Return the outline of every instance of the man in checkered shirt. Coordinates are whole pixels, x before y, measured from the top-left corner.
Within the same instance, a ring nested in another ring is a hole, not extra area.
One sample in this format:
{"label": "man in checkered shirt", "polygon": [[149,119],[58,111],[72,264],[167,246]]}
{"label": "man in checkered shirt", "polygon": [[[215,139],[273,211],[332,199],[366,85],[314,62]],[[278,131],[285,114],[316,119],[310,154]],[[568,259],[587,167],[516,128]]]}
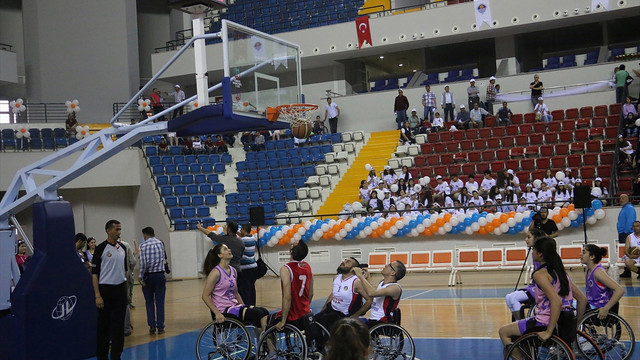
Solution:
{"label": "man in checkered shirt", "polygon": [[150,334],[161,334],[165,333],[164,314],[164,306],[166,286],[165,269],[165,262],[166,256],[164,244],[159,240],[155,238],[154,228],[146,227],[142,231],[144,241],[140,246],[139,250],[140,254],[140,281],[145,299],[147,314],[147,320],[150,330]]}

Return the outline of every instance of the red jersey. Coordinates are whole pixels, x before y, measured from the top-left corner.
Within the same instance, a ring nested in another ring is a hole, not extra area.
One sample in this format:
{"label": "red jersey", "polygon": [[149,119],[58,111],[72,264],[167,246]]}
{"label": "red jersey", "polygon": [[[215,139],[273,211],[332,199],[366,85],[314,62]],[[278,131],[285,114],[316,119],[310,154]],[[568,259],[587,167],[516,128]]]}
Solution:
{"label": "red jersey", "polygon": [[295,321],[310,312],[310,302],[309,295],[310,285],[312,278],[312,273],[310,265],[304,261],[292,261],[284,265],[289,269],[291,276],[291,305],[287,319],[289,321]]}

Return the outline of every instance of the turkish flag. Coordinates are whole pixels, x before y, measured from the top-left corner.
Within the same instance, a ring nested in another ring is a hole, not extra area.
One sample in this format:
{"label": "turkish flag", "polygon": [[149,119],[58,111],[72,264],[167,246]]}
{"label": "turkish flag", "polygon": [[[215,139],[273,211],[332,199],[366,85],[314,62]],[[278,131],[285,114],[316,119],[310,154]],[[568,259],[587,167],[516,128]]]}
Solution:
{"label": "turkish flag", "polygon": [[370,45],[372,45],[371,34],[369,24],[369,17],[367,16],[357,17],[355,21],[358,37],[358,46],[360,49],[365,41]]}

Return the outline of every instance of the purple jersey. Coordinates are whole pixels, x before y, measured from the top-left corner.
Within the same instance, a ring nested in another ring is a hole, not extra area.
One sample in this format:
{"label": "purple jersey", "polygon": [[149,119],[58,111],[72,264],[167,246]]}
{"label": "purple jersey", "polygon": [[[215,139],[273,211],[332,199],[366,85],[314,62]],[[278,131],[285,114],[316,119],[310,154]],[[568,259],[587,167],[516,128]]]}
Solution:
{"label": "purple jersey", "polygon": [[212,301],[217,309],[222,313],[224,313],[226,309],[238,305],[238,302],[235,296],[237,283],[237,274],[235,269],[231,265],[229,268],[229,274],[219,265],[214,268],[219,272],[220,276],[210,296]]}
{"label": "purple jersey", "polygon": [[601,264],[597,264],[591,272],[587,269],[586,278],[586,294],[588,301],[589,305],[595,308],[600,308],[605,306],[610,300],[613,294],[613,290],[596,281],[594,274],[596,270],[601,269],[604,271],[604,269]]}

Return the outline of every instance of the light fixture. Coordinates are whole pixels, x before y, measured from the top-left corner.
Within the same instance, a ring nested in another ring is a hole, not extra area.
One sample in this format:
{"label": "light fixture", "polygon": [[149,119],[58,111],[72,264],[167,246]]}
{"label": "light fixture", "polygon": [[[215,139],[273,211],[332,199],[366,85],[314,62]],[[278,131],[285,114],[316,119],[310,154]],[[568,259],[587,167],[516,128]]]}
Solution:
{"label": "light fixture", "polygon": [[401,63],[397,65],[400,67],[401,67],[404,65]]}
{"label": "light fixture", "polygon": [[381,56],[378,58],[383,59],[384,59],[384,56]]}
{"label": "light fixture", "polygon": [[416,72],[418,71],[415,69],[413,69],[414,74]]}

